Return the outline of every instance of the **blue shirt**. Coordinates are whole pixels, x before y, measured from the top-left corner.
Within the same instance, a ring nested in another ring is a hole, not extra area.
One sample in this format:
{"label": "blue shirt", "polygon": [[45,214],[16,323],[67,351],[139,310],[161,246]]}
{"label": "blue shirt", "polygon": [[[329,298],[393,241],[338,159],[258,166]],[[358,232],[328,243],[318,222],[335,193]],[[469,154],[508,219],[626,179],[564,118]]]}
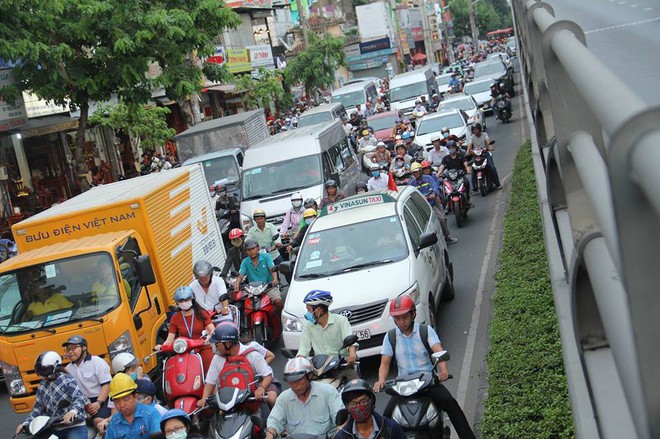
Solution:
{"label": "blue shirt", "polygon": [[[392,352],[392,347],[387,336],[384,339],[382,347],[381,354],[387,356],[394,357],[396,361],[398,369],[398,375],[403,376],[413,374],[420,372],[433,372],[433,364],[420,336],[420,324],[415,322],[413,330],[410,336],[405,336],[398,327],[395,328],[396,340],[396,352]],[[432,347],[436,344],[440,343],[439,337],[433,328],[428,326],[428,345]]]}
{"label": "blue shirt", "polygon": [[409,185],[417,188],[428,201],[432,207],[435,203],[435,199],[428,199],[429,193],[438,194],[438,187],[434,179],[429,175],[425,175],[423,174],[419,181],[414,177],[409,180]]}
{"label": "blue shirt", "polygon": [[161,416],[155,407],[145,405],[141,403],[137,403],[137,405],[132,424],[129,424],[119,412],[114,414],[109,423],[105,437],[105,439],[131,439],[148,438],[151,434],[160,432],[160,424]]}
{"label": "blue shirt", "polygon": [[247,276],[248,282],[261,282],[268,283],[273,280],[272,274],[270,270],[274,265],[273,259],[269,254],[260,252],[258,255],[258,263],[256,268],[250,257],[244,258],[239,269],[239,273],[244,276]]}

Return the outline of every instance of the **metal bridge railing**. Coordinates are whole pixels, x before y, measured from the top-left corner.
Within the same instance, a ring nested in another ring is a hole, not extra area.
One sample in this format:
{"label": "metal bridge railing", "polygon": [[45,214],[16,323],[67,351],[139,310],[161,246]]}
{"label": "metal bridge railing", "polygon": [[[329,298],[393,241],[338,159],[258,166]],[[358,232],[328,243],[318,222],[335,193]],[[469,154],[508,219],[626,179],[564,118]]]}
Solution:
{"label": "metal bridge railing", "polygon": [[556,20],[551,5],[537,0],[512,0],[528,112],[531,121],[536,173],[552,284],[559,321],[572,408],[578,437],[606,437],[647,438],[660,437],[660,280],[656,279],[660,271],[660,107],[651,108],[586,48],[584,32],[574,22]]}

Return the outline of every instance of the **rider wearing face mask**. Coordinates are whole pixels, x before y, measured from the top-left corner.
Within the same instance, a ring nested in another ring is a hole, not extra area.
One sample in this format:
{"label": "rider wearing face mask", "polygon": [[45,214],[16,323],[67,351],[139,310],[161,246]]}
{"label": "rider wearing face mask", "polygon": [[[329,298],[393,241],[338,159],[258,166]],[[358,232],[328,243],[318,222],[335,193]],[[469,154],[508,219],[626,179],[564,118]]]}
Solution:
{"label": "rider wearing face mask", "polygon": [[341,397],[344,404],[349,415],[349,419],[335,435],[333,439],[375,438],[373,439],[403,439],[407,437],[400,425],[395,421],[389,418],[384,417],[375,412],[375,395],[370,385],[364,379],[355,379],[348,382],[341,393]]}
{"label": "rider wearing face mask", "polygon": [[388,175],[381,172],[380,168],[376,163],[370,166],[371,177],[367,183],[367,189],[370,191],[382,190],[388,188]]}
{"label": "rider wearing face mask", "polygon": [[290,252],[301,245],[308,228],[313,223],[317,216],[317,212],[314,208],[309,208],[304,211],[303,216],[304,225],[302,227],[297,233],[294,238],[291,242],[287,247],[287,251]]}
{"label": "rider wearing face mask", "polygon": [[[466,174],[471,174],[471,169],[463,152],[459,150],[457,145],[454,141],[450,141],[448,144],[449,155],[445,156],[443,159],[437,174],[437,178],[441,179],[443,172],[447,169],[463,170]],[[463,179],[465,187],[468,188],[467,194],[468,202],[470,198],[469,181],[464,174]]]}
{"label": "rider wearing face mask", "polygon": [[216,192],[218,196],[216,203],[216,210],[223,209],[230,211],[230,228],[241,227],[240,218],[240,203],[237,198],[229,194],[227,187],[219,183],[216,187]]}
{"label": "rider wearing face mask", "polygon": [[178,409],[171,409],[161,416],[160,429],[165,438],[166,439],[201,439],[202,436],[192,432],[191,429],[192,423],[189,415],[185,411]]}
{"label": "rider wearing face mask", "polygon": [[[178,287],[174,294],[174,298],[179,309],[171,318],[167,338],[163,345],[171,344],[178,337],[183,337],[191,339],[199,339],[203,337],[203,331],[206,330],[208,334],[212,334],[215,328],[208,313],[199,306],[193,296],[193,292],[191,288],[187,286]],[[204,370],[207,371],[213,358],[213,351],[209,345],[205,345],[200,348],[198,352],[202,358],[204,366]],[[154,350],[159,350],[162,345],[155,345]]]}
{"label": "rider wearing face mask", "polygon": [[291,234],[297,230],[302,219],[304,209],[303,204],[303,196],[299,193],[295,193],[290,197],[292,207],[287,212],[279,229],[280,236],[285,237]]}
{"label": "rider wearing face mask", "polygon": [[441,131],[441,134],[442,138],[440,140],[440,144],[443,146],[447,147],[449,141],[454,141],[458,146],[460,143],[460,138],[455,135],[450,133],[450,129],[447,127],[443,127]]}
{"label": "rider wearing face mask", "polygon": [[226,276],[230,269],[237,271],[239,270],[242,261],[247,255],[243,247],[245,236],[243,230],[239,228],[230,230],[229,235],[231,246],[227,252],[227,258],[221,272],[222,277]]}
{"label": "rider wearing face mask", "polygon": [[229,312],[227,292],[224,281],[219,277],[214,275],[214,270],[213,266],[209,261],[203,260],[198,260],[193,267],[193,274],[195,278],[189,285],[193,292],[197,304],[202,308],[210,313],[218,311],[225,315]]}

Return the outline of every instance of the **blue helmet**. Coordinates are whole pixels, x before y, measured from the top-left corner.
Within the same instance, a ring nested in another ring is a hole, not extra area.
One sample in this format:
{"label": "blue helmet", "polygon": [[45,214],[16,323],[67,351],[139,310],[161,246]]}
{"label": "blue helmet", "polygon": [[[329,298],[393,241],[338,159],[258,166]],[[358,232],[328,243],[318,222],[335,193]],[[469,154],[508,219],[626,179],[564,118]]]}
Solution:
{"label": "blue helmet", "polygon": [[164,426],[167,420],[175,418],[179,418],[186,426],[191,426],[191,420],[188,414],[184,411],[180,409],[171,409],[166,412],[161,418],[160,425],[161,432],[165,433],[164,432]]}
{"label": "blue helmet", "polygon": [[181,286],[176,289],[176,290],[174,294],[174,299],[176,302],[190,300],[194,297],[194,293],[191,287],[187,286]]}
{"label": "blue helmet", "polygon": [[327,291],[319,290],[312,290],[307,294],[303,300],[304,304],[314,306],[320,305],[324,305],[328,307],[333,303],[333,299],[331,293]]}
{"label": "blue helmet", "polygon": [[237,327],[232,324],[219,324],[214,331],[208,342],[213,344],[222,342],[239,343],[239,332]]}
{"label": "blue helmet", "polygon": [[401,136],[402,140],[409,140],[411,138],[411,134],[408,132],[404,132]]}

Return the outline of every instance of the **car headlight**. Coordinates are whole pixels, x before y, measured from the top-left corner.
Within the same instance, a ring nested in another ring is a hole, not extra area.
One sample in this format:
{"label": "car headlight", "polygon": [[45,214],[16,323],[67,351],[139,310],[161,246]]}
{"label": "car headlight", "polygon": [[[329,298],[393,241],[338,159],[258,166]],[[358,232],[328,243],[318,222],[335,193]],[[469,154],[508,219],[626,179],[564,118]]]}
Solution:
{"label": "car headlight", "polygon": [[295,316],[284,311],[282,311],[282,326],[285,331],[294,332],[301,332],[303,325],[299,318]]}
{"label": "car headlight", "polygon": [[391,388],[400,395],[405,397],[410,396],[416,393],[424,384],[423,380],[417,379],[413,379],[415,380],[403,381],[396,384]]}
{"label": "car headlight", "polygon": [[130,336],[129,332],[128,330],[123,333],[114,341],[108,345],[108,348],[110,359],[111,360],[120,353],[124,352],[128,352],[134,355],[134,350]]}
{"label": "car headlight", "polygon": [[188,345],[186,340],[182,338],[176,338],[178,339],[174,340],[172,348],[174,352],[178,354],[182,354],[186,352]]}
{"label": "car headlight", "polygon": [[4,362],[0,362],[2,368],[5,382],[9,393],[12,396],[27,394],[27,389],[24,383],[18,367]]}
{"label": "car headlight", "polygon": [[402,293],[401,295],[408,295],[415,303],[415,305],[419,305],[420,301],[420,294],[419,289],[417,283],[414,284],[414,285],[407,290]]}

